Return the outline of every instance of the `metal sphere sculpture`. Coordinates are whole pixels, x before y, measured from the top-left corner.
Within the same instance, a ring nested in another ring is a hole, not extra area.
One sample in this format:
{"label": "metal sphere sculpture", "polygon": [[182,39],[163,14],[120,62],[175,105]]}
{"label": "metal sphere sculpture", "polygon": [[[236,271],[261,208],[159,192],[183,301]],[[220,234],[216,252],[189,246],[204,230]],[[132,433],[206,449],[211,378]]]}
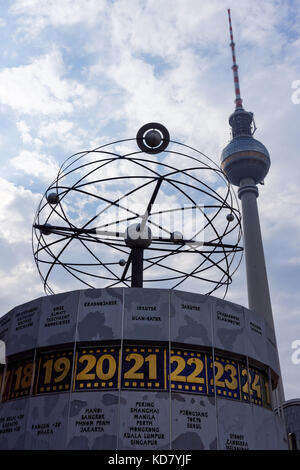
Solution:
{"label": "metal sphere sculpture", "polygon": [[222,170],[208,157],[196,149],[171,140],[167,129],[159,123],[151,123],[142,127],[135,138],[109,143],[90,151],[79,152],[66,159],[59,170],[56,178],[47,189],[38,207],[33,226],[33,251],[37,267],[44,284],[45,292],[51,294],[61,289],[112,287],[156,287],[158,282],[166,288],[184,288],[209,295],[222,286],[224,297],[242,257],[241,236],[241,217],[236,196]]}

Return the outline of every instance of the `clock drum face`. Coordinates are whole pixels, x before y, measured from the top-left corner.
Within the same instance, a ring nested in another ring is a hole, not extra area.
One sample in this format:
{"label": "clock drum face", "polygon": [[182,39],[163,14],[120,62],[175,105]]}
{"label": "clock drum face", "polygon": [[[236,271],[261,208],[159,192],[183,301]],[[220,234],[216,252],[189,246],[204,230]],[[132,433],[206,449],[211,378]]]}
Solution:
{"label": "clock drum face", "polygon": [[280,372],[276,347],[272,347],[268,328],[256,314],[238,305],[214,297],[170,289],[107,288],[103,289],[87,289],[43,297],[17,307],[0,319],[0,334],[7,345],[7,359],[0,369],[0,449],[151,449],[230,449],[283,448],[284,427],[272,409],[274,389]]}

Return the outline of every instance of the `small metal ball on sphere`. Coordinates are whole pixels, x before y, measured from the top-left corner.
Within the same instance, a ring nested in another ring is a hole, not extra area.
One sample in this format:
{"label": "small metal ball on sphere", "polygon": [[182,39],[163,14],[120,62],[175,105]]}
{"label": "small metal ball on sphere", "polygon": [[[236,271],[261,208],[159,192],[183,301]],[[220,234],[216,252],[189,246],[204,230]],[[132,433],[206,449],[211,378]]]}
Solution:
{"label": "small metal ball on sphere", "polygon": [[58,204],[60,199],[59,200],[59,196],[58,194],[53,192],[53,193],[48,194],[47,196],[47,200],[49,204],[53,205]]}
{"label": "small metal ball on sphere", "polygon": [[232,222],[234,219],[234,215],[232,213],[228,213],[230,214],[227,214],[226,219],[227,217],[228,222]]}
{"label": "small metal ball on sphere", "polygon": [[158,131],[154,130],[151,130],[147,132],[144,138],[146,144],[150,147],[158,147],[161,143],[162,139],[161,135]]}

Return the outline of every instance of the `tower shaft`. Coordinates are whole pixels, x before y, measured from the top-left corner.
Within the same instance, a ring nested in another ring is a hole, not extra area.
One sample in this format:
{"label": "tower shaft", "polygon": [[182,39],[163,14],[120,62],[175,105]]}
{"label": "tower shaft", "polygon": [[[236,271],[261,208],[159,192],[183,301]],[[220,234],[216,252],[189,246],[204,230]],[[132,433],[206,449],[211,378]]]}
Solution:
{"label": "tower shaft", "polygon": [[244,178],[240,183],[238,195],[241,200],[245,257],[246,263],[246,269],[249,309],[257,312],[266,320],[270,327],[274,330],[273,318],[269,288],[263,247],[257,203],[258,191],[255,181],[251,178]]}

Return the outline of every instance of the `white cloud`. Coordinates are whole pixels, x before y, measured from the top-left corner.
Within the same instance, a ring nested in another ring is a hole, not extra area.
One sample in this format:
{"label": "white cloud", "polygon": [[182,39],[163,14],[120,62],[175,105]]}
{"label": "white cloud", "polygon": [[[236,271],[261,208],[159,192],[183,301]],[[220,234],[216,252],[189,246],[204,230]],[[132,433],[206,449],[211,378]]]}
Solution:
{"label": "white cloud", "polygon": [[50,52],[40,57],[32,58],[29,64],[16,67],[5,68],[0,71],[0,103],[8,106],[20,114],[60,115],[66,113],[68,114],[74,111],[74,106],[87,106],[92,104],[96,98],[94,90],[89,90],[84,86],[74,80],[63,78],[65,74],[65,68],[61,54],[58,49],[54,47]]}
{"label": "white cloud", "polygon": [[[13,306],[19,305],[23,302],[31,300],[39,296],[43,295],[43,289],[42,289],[37,275],[37,271],[32,257],[30,252],[29,255],[25,261],[17,263],[10,270],[0,269],[0,276],[2,280],[0,290],[1,297],[6,304],[7,302],[8,308],[13,305],[11,304],[16,302],[12,296],[15,291],[17,285],[18,287],[18,304],[14,304]],[[3,308],[5,304],[1,306]]]}
{"label": "white cloud", "polygon": [[34,214],[38,203],[41,196],[33,193],[29,190],[21,186],[17,186],[10,182],[0,177],[0,237],[3,237],[7,242],[11,244],[19,242],[30,243],[31,237],[31,227]]}
{"label": "white cloud", "polygon": [[20,131],[22,140],[25,144],[28,143],[32,143],[32,137],[30,133],[30,129],[28,125],[27,125],[25,121],[18,121],[16,124],[19,131]]}
{"label": "white cloud", "polygon": [[50,183],[57,175],[58,167],[57,163],[53,157],[44,155],[37,152],[33,151],[22,150],[19,155],[15,157],[10,160],[11,165],[17,170],[21,172],[25,175],[32,175],[33,177],[38,178]]}
{"label": "white cloud", "polygon": [[56,26],[69,26],[84,22],[88,24],[95,24],[101,20],[100,14],[103,14],[108,4],[107,0],[76,0],[76,3],[72,0],[16,0],[10,8],[10,12],[14,15],[18,16],[20,26],[31,35],[36,35],[44,28],[49,25]]}
{"label": "white cloud", "polygon": [[43,139],[48,139],[57,138],[58,135],[61,139],[61,137],[64,136],[72,129],[73,125],[72,121],[62,120],[56,121],[56,120],[42,125],[39,129],[39,136]]}
{"label": "white cloud", "polygon": [[0,316],[13,307],[44,294],[34,262],[31,246],[31,235],[33,218],[41,195],[33,193],[22,186],[18,186],[0,177],[0,249],[1,257],[0,276],[1,280],[0,291],[1,304],[0,307]]}
{"label": "white cloud", "polygon": [[80,126],[75,125],[74,120],[58,119],[46,119],[37,124],[37,134],[39,139],[45,146],[52,147],[57,146],[67,152],[73,152],[84,147],[84,142],[87,138],[89,134],[87,131]]}

